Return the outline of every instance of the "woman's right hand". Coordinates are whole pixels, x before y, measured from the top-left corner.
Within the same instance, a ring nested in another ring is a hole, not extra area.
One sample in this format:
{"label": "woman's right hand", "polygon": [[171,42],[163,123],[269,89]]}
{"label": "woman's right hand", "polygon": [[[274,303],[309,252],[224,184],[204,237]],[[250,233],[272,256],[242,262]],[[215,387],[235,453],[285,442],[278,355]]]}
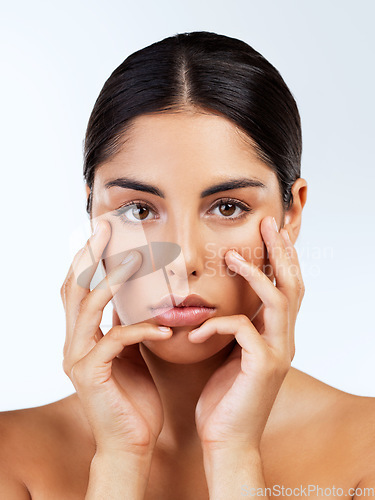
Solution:
{"label": "woman's right hand", "polygon": [[[75,256],[61,289],[61,295],[66,315],[66,335],[63,365],[64,371],[72,381],[94,435],[98,452],[123,452],[148,453],[152,450],[161,431],[164,419],[161,399],[147,366],[139,350],[139,342],[146,340],[162,340],[170,337],[172,330],[165,332],[159,330],[157,325],[145,322],[127,326],[121,325],[116,312],[114,311],[112,328],[103,336],[100,325],[104,308],[123,283],[138,270],[142,261],[142,255],[135,251],[135,258],[129,262],[117,266],[90,292],[90,283],[111,235],[111,225],[103,219],[98,224],[98,231],[88,239],[86,244]],[[85,275],[87,282],[84,287],[77,283],[77,277],[92,266],[90,275]]]}

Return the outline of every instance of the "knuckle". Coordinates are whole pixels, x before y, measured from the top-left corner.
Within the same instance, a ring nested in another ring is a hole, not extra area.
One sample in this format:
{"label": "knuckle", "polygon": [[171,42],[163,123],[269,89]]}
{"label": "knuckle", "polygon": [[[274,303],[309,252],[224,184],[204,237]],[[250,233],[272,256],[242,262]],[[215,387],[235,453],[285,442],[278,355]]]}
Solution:
{"label": "knuckle", "polygon": [[300,279],[298,277],[295,281],[295,285],[294,283],[295,289],[299,292],[301,292],[303,290],[304,286]]}
{"label": "knuckle", "polygon": [[71,371],[72,367],[70,361],[66,358],[68,357],[64,357],[62,364],[63,370],[66,375],[70,378],[71,374]]}
{"label": "knuckle", "polygon": [[70,367],[70,377],[73,383],[82,385],[84,381],[90,380],[90,376],[89,378],[87,363],[83,362],[83,360],[79,360],[79,361],[74,364],[74,365]]}
{"label": "knuckle", "polygon": [[62,362],[62,367],[65,374],[69,376],[70,371],[69,370],[66,359],[64,358]]}
{"label": "knuckle", "polygon": [[248,325],[250,320],[249,319],[245,314],[241,314],[237,315],[237,321],[242,325]]}
{"label": "knuckle", "polygon": [[67,280],[65,280],[60,289],[60,295],[63,300],[64,300],[70,286],[70,282],[68,278]]}
{"label": "knuckle", "polygon": [[86,296],[82,298],[80,302],[79,301],[78,312],[79,314],[83,312],[88,310],[89,308],[90,303],[90,299],[89,295],[86,295]]}
{"label": "knuckle", "polygon": [[116,341],[121,339],[123,336],[124,330],[127,328],[120,325],[115,325],[117,326],[112,327],[110,331],[109,331],[107,335],[109,335],[112,339]]}
{"label": "knuckle", "polygon": [[291,284],[291,288],[292,288],[294,292],[298,293],[300,291],[301,287],[299,280],[295,278],[295,279],[292,280]]}
{"label": "knuckle", "polygon": [[71,275],[65,279],[65,280],[60,289],[60,295],[63,301],[66,300],[66,296],[70,293],[72,287],[73,281],[73,279]]}

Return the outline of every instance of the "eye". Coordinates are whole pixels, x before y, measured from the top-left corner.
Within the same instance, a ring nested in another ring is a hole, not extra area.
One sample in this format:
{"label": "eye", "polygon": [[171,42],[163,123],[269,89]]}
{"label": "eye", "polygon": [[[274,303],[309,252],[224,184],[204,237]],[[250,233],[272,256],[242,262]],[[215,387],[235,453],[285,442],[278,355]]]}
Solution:
{"label": "eye", "polygon": [[[155,217],[151,218],[147,217],[151,213],[155,213],[153,209],[149,204],[136,200],[128,203],[116,210],[114,215],[120,218],[122,222],[132,224],[137,224],[155,219]],[[225,219],[231,221],[237,221],[253,211],[252,209],[241,201],[229,198],[227,198],[218,200],[210,211],[211,212],[218,207],[221,215],[220,219]],[[239,215],[233,216],[236,212],[236,210],[243,211]]]}
{"label": "eye", "polygon": [[[236,221],[244,217],[253,210],[251,208],[238,200],[227,198],[225,199],[221,199],[214,205],[214,209],[219,208],[220,214],[225,216],[221,218],[227,219],[232,221]],[[235,213],[237,209],[243,210],[241,214],[234,217],[231,216]],[[225,209],[221,209],[222,206]],[[212,212],[213,209],[210,210]]]}
{"label": "eye", "polygon": [[146,216],[154,210],[147,204],[139,201],[133,201],[123,206],[116,210],[114,215],[120,218],[124,223],[128,223],[135,224],[150,220]]}

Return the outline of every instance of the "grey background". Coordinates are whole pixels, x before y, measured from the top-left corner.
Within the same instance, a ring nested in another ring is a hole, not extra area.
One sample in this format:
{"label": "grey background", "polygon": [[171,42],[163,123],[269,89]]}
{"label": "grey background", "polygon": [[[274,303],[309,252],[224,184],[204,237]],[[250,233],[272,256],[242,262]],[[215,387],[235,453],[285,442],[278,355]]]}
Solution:
{"label": "grey background", "polygon": [[1,53],[1,241],[2,285],[1,289],[0,410],[46,405],[75,391],[62,368],[62,355],[65,333],[65,318],[59,291],[75,252],[83,245],[88,234],[82,166],[82,143],[88,118],[99,91],[111,72],[132,52],[177,32],[206,30],[240,38],[262,53],[281,73],[295,97],[301,113],[304,145],[302,175],[308,182],[308,199],[303,215],[302,229],[297,243],[306,289],[306,293],[296,325],[296,353],[293,366],[335,387],[358,395],[375,396],[375,351],[374,302],[374,195],[375,181],[373,152],[374,128],[374,2],[333,0],[297,1],[202,1],[179,2],[73,1],[55,2],[23,0],[1,4],[0,29]]}

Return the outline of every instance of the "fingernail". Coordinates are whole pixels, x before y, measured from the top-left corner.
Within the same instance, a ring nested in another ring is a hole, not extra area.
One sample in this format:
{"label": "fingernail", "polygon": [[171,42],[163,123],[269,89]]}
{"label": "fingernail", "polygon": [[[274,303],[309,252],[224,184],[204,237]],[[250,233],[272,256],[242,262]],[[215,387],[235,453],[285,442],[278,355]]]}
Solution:
{"label": "fingernail", "polygon": [[244,261],[245,261],[245,258],[241,256],[238,252],[232,249],[231,251],[233,256],[238,259]]}
{"label": "fingernail", "polygon": [[121,264],[125,264],[128,263],[133,260],[136,256],[135,252],[133,251],[131,251],[125,258],[121,263]]}
{"label": "fingernail", "polygon": [[199,328],[198,328],[191,330],[191,331],[189,335],[196,334],[194,333],[198,332]]}
{"label": "fingernail", "polygon": [[274,226],[276,231],[277,233],[278,231],[278,227],[276,221],[274,217],[272,217]]}
{"label": "fingernail", "polygon": [[170,330],[170,328],[168,327],[159,326],[158,329],[163,332],[169,332]]}

